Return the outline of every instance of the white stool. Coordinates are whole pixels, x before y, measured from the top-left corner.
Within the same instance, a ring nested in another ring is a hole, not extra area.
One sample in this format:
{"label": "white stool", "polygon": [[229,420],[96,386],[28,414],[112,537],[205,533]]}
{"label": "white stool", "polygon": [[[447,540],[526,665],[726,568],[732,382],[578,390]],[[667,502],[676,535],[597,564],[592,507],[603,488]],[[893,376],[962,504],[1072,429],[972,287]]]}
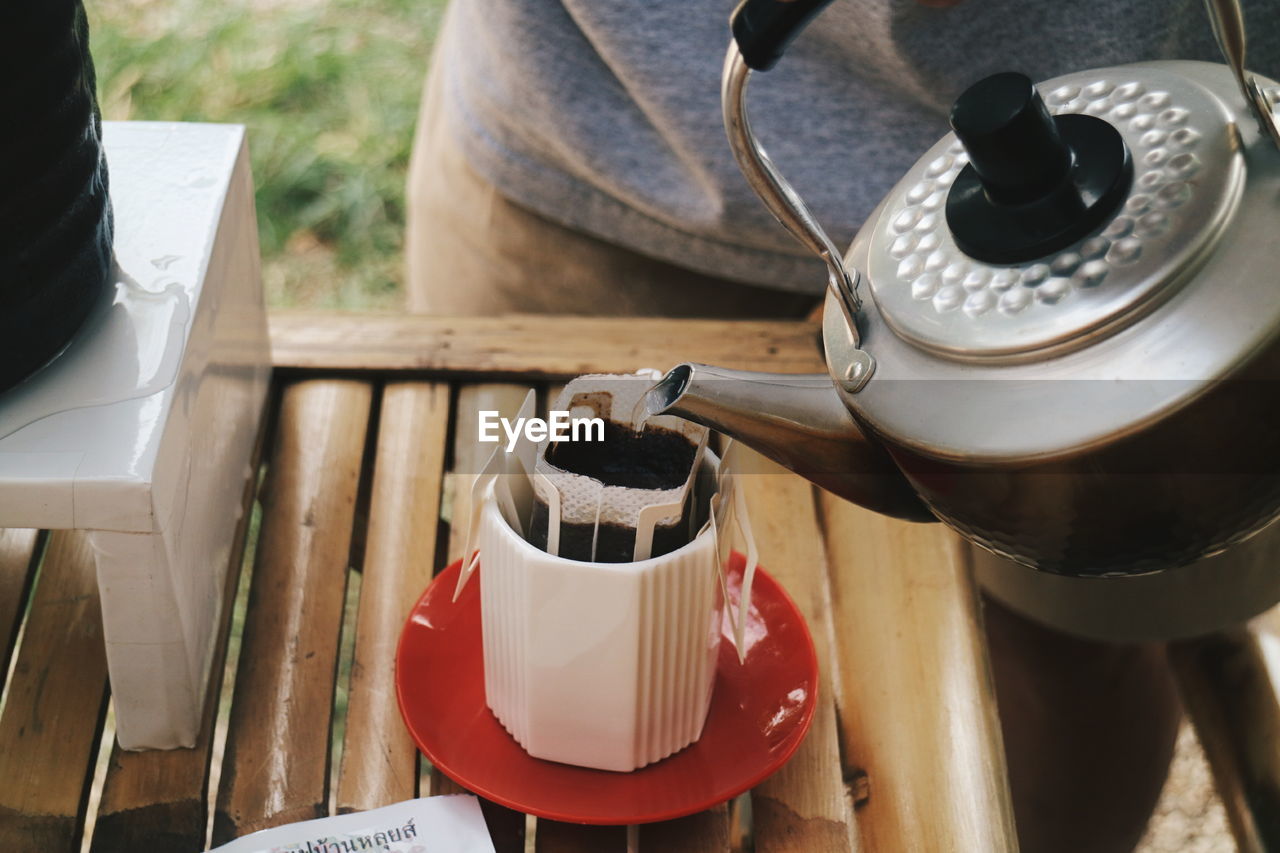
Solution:
{"label": "white stool", "polygon": [[94,549],[119,744],[126,749],[193,746],[200,722],[233,534],[267,392],[270,363],[251,177],[244,128],[236,126],[153,123],[106,123],[104,134],[115,213],[115,279],[75,340],[51,365],[0,397],[0,526],[87,530]]}

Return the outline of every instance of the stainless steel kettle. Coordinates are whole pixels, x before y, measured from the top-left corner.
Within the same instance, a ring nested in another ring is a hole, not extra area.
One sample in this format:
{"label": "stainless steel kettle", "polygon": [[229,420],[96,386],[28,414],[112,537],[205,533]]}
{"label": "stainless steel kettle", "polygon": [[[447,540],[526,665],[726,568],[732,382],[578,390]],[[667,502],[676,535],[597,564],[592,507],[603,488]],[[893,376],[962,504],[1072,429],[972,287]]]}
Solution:
{"label": "stainless steel kettle", "polygon": [[915,520],[940,519],[982,547],[1032,567],[1069,575],[1132,575],[1178,566],[1221,551],[1280,516],[1280,124],[1276,112],[1280,86],[1246,72],[1244,19],[1235,0],[1207,0],[1210,18],[1228,64],[1170,61],[1082,71],[1036,85],[1014,73],[987,78],[962,95],[951,114],[954,131],[929,150],[871,215],[843,257],[769,159],[747,120],[746,90],[751,71],[771,68],[791,39],[829,0],[746,0],[735,13],[722,90],[724,119],[735,156],[749,181],[781,223],[825,261],[830,276],[822,326],[829,375],[799,377],[749,374],[694,364],[678,365],[650,393],[650,410],[678,414],[731,434],[836,493],[879,511]]}

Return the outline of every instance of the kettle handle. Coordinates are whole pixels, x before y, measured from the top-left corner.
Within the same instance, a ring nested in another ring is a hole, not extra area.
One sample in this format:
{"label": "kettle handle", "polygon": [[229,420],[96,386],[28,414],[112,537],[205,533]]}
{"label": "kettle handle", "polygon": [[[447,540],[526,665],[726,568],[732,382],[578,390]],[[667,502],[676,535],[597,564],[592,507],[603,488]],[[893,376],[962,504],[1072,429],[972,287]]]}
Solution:
{"label": "kettle handle", "polygon": [[744,0],[731,15],[731,28],[734,39],[746,63],[753,71],[768,71],[775,65],[791,42],[817,14],[830,4],[833,0]]}
{"label": "kettle handle", "polygon": [[1248,73],[1245,68],[1247,41],[1244,15],[1239,0],[1204,0],[1213,33],[1220,49],[1237,82],[1246,101],[1256,117],[1261,128],[1274,144],[1280,147],[1280,125],[1269,101],[1253,75]]}
{"label": "kettle handle", "polygon": [[753,131],[747,116],[746,88],[752,69],[766,71],[775,64],[791,41],[815,15],[833,0],[744,0],[730,17],[733,35],[723,67],[721,91],[723,118],[732,151],[749,184],[781,224],[824,261],[828,270],[828,286],[836,296],[856,347],[858,335],[855,319],[862,305],[858,293],[861,275],[856,269],[847,268],[839,251],[791,184],[779,173]]}

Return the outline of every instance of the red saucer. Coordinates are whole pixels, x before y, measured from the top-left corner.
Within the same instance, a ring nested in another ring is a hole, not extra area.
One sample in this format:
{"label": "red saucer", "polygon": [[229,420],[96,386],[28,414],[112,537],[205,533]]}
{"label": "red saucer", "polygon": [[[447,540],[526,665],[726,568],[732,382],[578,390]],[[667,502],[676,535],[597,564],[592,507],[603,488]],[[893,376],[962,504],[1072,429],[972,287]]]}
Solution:
{"label": "red saucer", "polygon": [[[728,618],[724,619],[716,685],[702,738],[681,752],[634,772],[620,773],[575,767],[530,757],[487,709],[484,696],[479,585],[484,573],[479,571],[455,604],[450,601],[460,565],[457,561],[437,576],[411,612],[401,637],[397,657],[396,681],[401,713],[417,745],[438,770],[472,792],[519,811],[561,821],[595,824],[635,824],[672,819],[710,808],[749,789],[783,766],[803,740],[815,712],[818,669],[812,638],[797,607],[777,582],[762,570],[756,572],[746,635],[746,662],[740,665],[732,645]],[[729,577],[729,603],[736,608],[740,593],[743,559],[735,553]]]}

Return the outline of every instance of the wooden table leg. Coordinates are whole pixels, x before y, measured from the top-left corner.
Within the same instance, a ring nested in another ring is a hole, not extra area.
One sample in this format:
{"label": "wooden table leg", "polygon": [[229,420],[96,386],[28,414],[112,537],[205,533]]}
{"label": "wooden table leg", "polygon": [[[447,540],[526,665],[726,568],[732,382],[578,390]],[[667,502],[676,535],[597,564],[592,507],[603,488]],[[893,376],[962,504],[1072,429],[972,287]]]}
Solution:
{"label": "wooden table leg", "polygon": [[1199,638],[1171,643],[1168,650],[1182,698],[1204,748],[1239,849],[1244,853],[1280,850],[1280,704],[1276,693],[1277,640],[1253,626],[1244,626]]}

